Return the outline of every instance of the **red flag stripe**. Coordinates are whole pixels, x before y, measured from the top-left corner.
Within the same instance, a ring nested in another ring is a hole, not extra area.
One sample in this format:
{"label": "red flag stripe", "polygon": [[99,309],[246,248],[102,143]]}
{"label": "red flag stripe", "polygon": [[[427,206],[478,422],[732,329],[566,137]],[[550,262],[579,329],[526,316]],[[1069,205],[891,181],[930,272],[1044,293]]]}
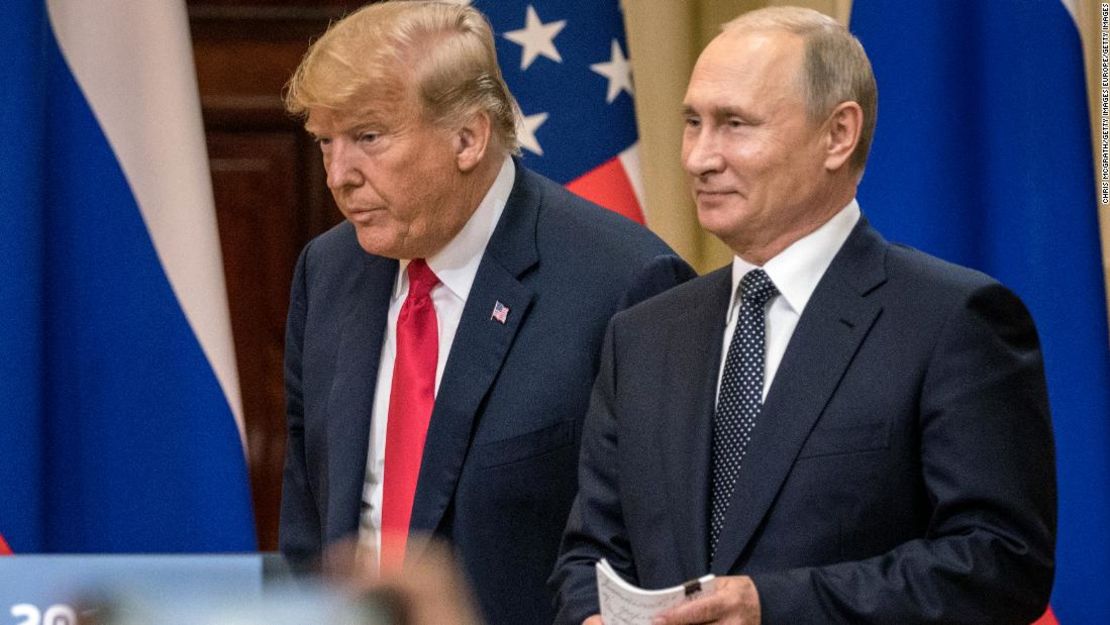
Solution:
{"label": "red flag stripe", "polygon": [[0,534],[0,556],[12,555],[12,551],[6,542],[2,534]]}
{"label": "red flag stripe", "polygon": [[631,183],[618,156],[611,159],[567,184],[567,188],[578,195],[642,224],[644,220],[643,212]]}
{"label": "red flag stripe", "polygon": [[1040,618],[1031,625],[1059,625],[1057,620],[1053,613],[1051,607],[1049,607],[1045,614]]}

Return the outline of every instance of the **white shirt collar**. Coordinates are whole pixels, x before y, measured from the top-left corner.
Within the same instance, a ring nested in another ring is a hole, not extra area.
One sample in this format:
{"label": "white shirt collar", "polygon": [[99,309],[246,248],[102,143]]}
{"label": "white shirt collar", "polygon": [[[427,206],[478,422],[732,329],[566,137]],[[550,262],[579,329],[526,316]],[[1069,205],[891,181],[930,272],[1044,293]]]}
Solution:
{"label": "white shirt collar", "polygon": [[[859,220],[861,213],[857,200],[853,200],[815,231],[796,241],[774,257],[767,261],[762,268],[768,275],[777,288],[788,306],[800,316],[823,275]],[[726,318],[726,323],[731,323],[739,302],[738,286],[743,276],[756,266],[734,255],[732,270],[732,289],[733,297]]]}
{"label": "white shirt collar", "polygon": [[[486,247],[501,217],[515,181],[515,164],[511,157],[506,157],[497,177],[473,214],[457,235],[435,254],[426,259],[428,266],[444,285],[460,300],[466,301]],[[411,259],[401,259],[393,294],[394,299],[399,298],[407,289],[407,277],[406,268]]]}

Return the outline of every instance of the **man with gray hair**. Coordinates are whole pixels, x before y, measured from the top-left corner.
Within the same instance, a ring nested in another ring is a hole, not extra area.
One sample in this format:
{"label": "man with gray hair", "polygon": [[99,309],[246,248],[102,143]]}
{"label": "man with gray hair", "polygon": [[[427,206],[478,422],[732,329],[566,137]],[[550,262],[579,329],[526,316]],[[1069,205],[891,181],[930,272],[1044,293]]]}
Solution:
{"label": "man with gray hair", "polygon": [[438,2],[387,2],[367,6],[333,25],[308,51],[287,89],[287,109],[302,117],[321,150],[328,186],[346,221],[307,244],[298,262],[292,287],[285,354],[288,431],[280,526],[280,548],[297,566],[312,566],[329,544],[356,536],[385,570],[421,557],[423,546],[409,534],[431,534],[451,542],[489,624],[514,625],[552,620],[552,598],[544,587],[574,493],[580,432],[605,326],[615,312],[686,279],[692,272],[663,242],[642,227],[579,198],[514,160],[516,109],[498,68],[490,25],[474,8]]}
{"label": "man with gray hair", "polygon": [[559,625],[600,624],[594,565],[601,557],[631,582],[647,588],[667,587],[712,572],[716,590],[659,615],[652,624],[1030,623],[1045,610],[1053,578],[1055,523],[1054,452],[1041,354],[1033,321],[1018,298],[990,277],[887,242],[865,220],[855,198],[876,120],[876,86],[864,50],[845,28],[820,13],[792,7],[754,11],[726,25],[699,57],[686,91],[683,157],[701,224],[735,252],[733,263],[613,317],[583,436],[578,492],[552,583],[559,593]]}

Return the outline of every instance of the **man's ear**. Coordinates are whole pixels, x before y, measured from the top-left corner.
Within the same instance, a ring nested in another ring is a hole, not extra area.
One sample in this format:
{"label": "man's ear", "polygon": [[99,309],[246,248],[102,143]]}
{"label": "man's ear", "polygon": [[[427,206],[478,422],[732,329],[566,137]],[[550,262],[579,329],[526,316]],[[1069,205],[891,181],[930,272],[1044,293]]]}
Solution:
{"label": "man's ear", "polygon": [[863,121],[863,114],[860,105],[853,101],[840,103],[829,116],[826,126],[826,153],[825,168],[830,171],[836,171],[848,163],[859,142]]}
{"label": "man's ear", "polygon": [[492,131],[490,116],[484,111],[479,111],[471,116],[466,122],[455,131],[454,143],[457,165],[460,171],[467,173],[474,169],[483,159],[490,144]]}

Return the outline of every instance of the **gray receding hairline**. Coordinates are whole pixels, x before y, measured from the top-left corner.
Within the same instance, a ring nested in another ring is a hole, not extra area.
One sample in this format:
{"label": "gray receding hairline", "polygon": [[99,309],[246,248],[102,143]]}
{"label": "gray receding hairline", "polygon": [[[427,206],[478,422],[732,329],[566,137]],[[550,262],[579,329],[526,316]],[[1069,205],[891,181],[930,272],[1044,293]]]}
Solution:
{"label": "gray receding hairline", "polygon": [[870,62],[860,42],[842,25],[831,17],[811,9],[786,6],[782,7],[768,7],[745,13],[722,25],[722,33],[730,34],[743,32],[772,31],[786,32],[800,36],[803,41],[805,56],[799,78],[805,98],[807,115],[813,121],[821,121],[843,102],[855,101],[863,112],[863,121],[858,144],[851,158],[853,168],[863,170],[873,137],[877,114],[877,88]]}

